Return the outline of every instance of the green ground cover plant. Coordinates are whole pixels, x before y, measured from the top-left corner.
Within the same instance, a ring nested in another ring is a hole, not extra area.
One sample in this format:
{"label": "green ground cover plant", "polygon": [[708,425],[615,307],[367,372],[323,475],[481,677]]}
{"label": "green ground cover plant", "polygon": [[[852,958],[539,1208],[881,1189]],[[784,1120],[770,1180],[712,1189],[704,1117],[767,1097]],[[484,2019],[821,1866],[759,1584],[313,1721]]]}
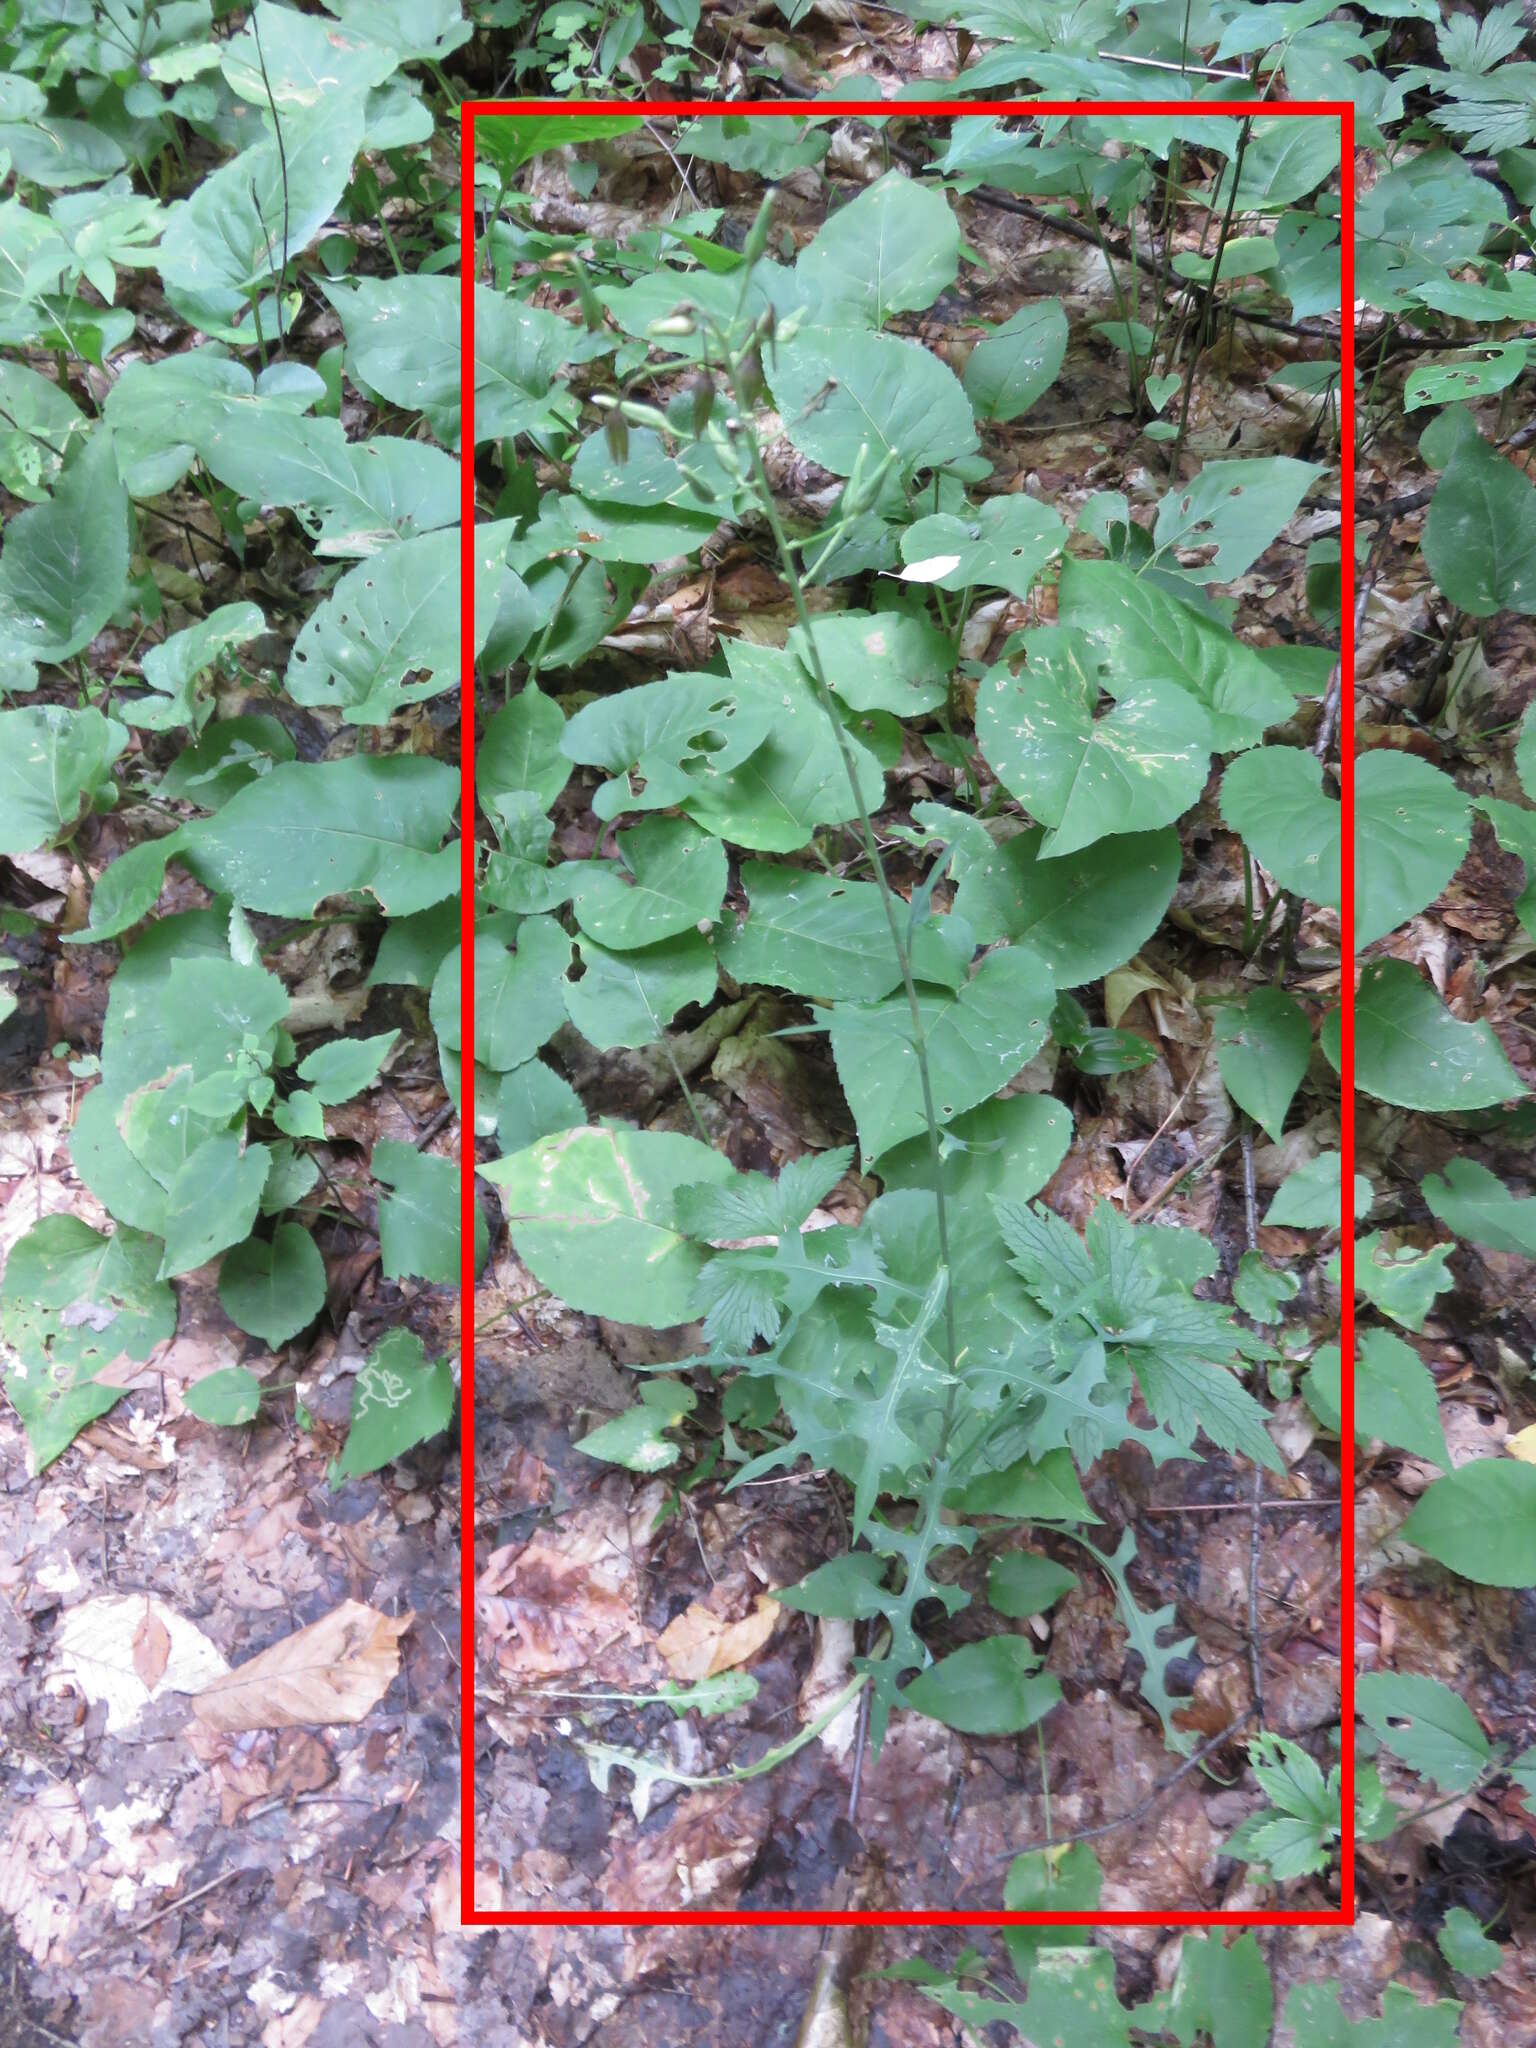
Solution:
{"label": "green ground cover plant", "polygon": [[[1045,1826],[998,1859],[976,1906],[1092,1912],[1113,1901],[1112,1830],[1156,1823],[1172,1791],[1241,1778],[1222,1848],[1243,1905],[1336,1905],[1343,1745],[1355,1746],[1361,1908],[1402,1935],[1409,1979],[1378,1994],[1348,1936],[1191,1936],[1155,1984],[1132,1949],[1069,1928],[932,1942],[859,1987],[914,1985],[967,2037],[1325,2048],[1516,2039],[1532,2014],[1521,1844],[1536,1787],[1523,1646],[1536,1570],[1530,1139],[1536,489],[1528,472],[1536,99],[1527,13],[1517,4],[915,0],[850,34],[822,8],[703,9],[688,0],[298,7],[19,1],[0,17],[0,866],[7,1133],[0,1364],[37,1484],[76,1468],[106,1418],[238,1432],[317,1431],[333,1490],[430,1449],[454,1418],[451,1293],[460,1271],[453,1103],[474,1061],[487,1359],[521,1313],[657,1332],[582,1426],[581,1457],[686,1531],[701,1504],[809,1473],[840,1533],[774,1593],[799,1630],[851,1629],[847,1675],[812,1716],[766,1723],[750,1669],[637,1690],[549,1686],[582,1778],[636,1813],[795,1770],[850,1708],[869,1770],[906,1723],[1015,1748]],[[1219,1489],[1258,1549],[1286,1476],[1336,1488],[1342,1374],[1355,1375],[1362,1591],[1358,1727],[1284,1720],[1254,1565],[1214,1718],[1191,1712],[1189,1621],[1159,1585],[1153,1527],[1104,1517],[1106,1472],[1168,1469]],[[1134,1697],[1169,1753],[1154,1793],[1079,1831],[1052,1816],[1053,1734],[1071,1712],[1050,1638],[1092,1596],[1112,1605]],[[632,99],[632,113],[482,125],[475,249],[458,248],[458,102],[518,90]],[[1340,995],[1356,974],[1358,1357],[1337,1347]],[[458,696],[465,665],[478,671],[476,1035],[460,1030]],[[367,1274],[347,1426],[310,1412],[306,1365]],[[1179,116],[994,120],[963,105],[996,94],[1189,99]],[[1339,447],[1339,179],[1356,188],[1356,445]],[[1112,462],[1090,481],[1018,460],[1089,392]],[[1217,115],[1202,101],[1350,97],[1362,155],[1342,170],[1331,124]],[[821,118],[657,120],[644,98],[824,96]],[[1338,756],[1357,749],[1357,965],[1340,956]],[[1358,676],[1339,678],[1341,464],[1356,468]],[[1002,217],[1072,253],[1026,288],[975,227]],[[837,99],[865,90],[954,94],[956,120],[847,118]],[[477,479],[474,647],[458,640],[459,459]],[[459,421],[459,262],[476,272],[475,447]],[[763,1077],[819,1115],[768,1143],[736,1106]],[[158,1362],[212,1319],[240,1360],[166,1386]],[[67,1179],[33,1180],[45,1144],[67,1147]]]}

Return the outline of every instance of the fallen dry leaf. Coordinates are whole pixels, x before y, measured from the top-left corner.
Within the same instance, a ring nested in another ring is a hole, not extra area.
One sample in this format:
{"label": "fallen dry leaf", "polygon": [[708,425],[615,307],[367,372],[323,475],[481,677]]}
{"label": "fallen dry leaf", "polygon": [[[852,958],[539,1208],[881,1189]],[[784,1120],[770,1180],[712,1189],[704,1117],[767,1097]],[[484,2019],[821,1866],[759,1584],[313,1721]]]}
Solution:
{"label": "fallen dry leaf", "polygon": [[415,1618],[411,1612],[392,1618],[361,1602],[347,1601],[317,1622],[278,1642],[201,1689],[193,1708],[202,1723],[225,1732],[362,1721],[383,1696],[399,1668],[398,1642]]}
{"label": "fallen dry leaf", "polygon": [[224,1657],[193,1623],[151,1596],[105,1594],[68,1609],[57,1631],[51,1684],[72,1683],[91,1703],[106,1702],[108,1733],[118,1733],[134,1725],[146,1705],[163,1692],[197,1693],[228,1670]]}
{"label": "fallen dry leaf", "polygon": [[762,1648],[772,1634],[780,1610],[778,1602],[761,1593],[751,1614],[736,1622],[726,1622],[696,1601],[666,1627],[656,1645],[675,1680],[696,1681],[745,1664]]}

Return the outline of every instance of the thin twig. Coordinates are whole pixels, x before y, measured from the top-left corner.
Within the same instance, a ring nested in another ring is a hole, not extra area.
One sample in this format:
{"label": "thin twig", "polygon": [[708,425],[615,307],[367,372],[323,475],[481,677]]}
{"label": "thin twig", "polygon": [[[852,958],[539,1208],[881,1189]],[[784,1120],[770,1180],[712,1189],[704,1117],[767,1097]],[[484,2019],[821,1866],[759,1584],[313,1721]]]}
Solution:
{"label": "thin twig", "polygon": [[[1260,1618],[1261,1512],[1263,1497],[1263,1468],[1255,1461],[1251,1477],[1248,1595],[1248,1664],[1254,1713],[1262,1726],[1264,1718],[1264,1699]],[[1249,1252],[1258,1251],[1258,1221],[1252,1124],[1245,1118],[1242,1136],[1242,1154],[1245,1233]]]}
{"label": "thin twig", "polygon": [[1019,1856],[1063,1848],[1079,1842],[1100,1838],[1135,1822],[1149,1813],[1170,1790],[1225,1745],[1238,1730],[1254,1717],[1255,1707],[1251,1703],[1218,1733],[1197,1749],[1132,1808],[1110,1820],[1065,1836],[1058,1835],[1011,1849],[994,1861],[1010,1861]]}

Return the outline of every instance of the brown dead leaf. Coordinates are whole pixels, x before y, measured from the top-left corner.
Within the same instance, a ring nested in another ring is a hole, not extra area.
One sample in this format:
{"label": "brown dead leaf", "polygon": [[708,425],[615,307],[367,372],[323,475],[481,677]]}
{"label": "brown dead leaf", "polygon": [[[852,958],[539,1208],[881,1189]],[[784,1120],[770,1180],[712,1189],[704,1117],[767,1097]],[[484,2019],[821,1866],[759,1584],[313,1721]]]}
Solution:
{"label": "brown dead leaf", "polygon": [[134,1669],[147,1691],[152,1694],[166,1670],[171,1648],[169,1632],[150,1601],[146,1598],[142,1617],[135,1631],[132,1644]]}
{"label": "brown dead leaf", "polygon": [[398,1641],[415,1618],[411,1612],[392,1618],[361,1602],[347,1601],[317,1622],[280,1641],[202,1689],[193,1708],[202,1722],[223,1732],[360,1722],[382,1698],[399,1669]]}
{"label": "brown dead leaf", "polygon": [[202,1632],[191,1622],[152,1596],[103,1594],[68,1609],[55,1635],[55,1662],[49,1685],[71,1684],[92,1703],[105,1702],[107,1732],[115,1734],[134,1725],[146,1705],[162,1692],[196,1693],[226,1671],[225,1660]]}
{"label": "brown dead leaf", "polygon": [[780,1611],[779,1605],[770,1595],[758,1594],[753,1612],[737,1622],[726,1622],[696,1601],[670,1623],[658,1639],[657,1647],[675,1680],[696,1681],[747,1663],[768,1642]]}

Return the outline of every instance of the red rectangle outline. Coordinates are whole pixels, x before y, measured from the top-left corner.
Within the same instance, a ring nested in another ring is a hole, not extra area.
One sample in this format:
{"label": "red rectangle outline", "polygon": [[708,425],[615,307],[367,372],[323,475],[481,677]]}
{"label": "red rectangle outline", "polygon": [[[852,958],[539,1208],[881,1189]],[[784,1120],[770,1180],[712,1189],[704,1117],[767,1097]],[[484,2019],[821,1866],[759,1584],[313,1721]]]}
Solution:
{"label": "red rectangle outline", "polygon": [[[1340,1115],[1341,1590],[1340,1689],[1342,1835],[1339,1908],[1334,1911],[1110,1910],[1094,1913],[808,1911],[755,1912],[661,1911],[646,1914],[585,1910],[478,1910],[475,1903],[474,1404],[474,1058],[462,1062],[459,1159],[461,1215],[460,1368],[460,1533],[461,1681],[460,1907],[464,1926],[748,1925],[755,1926],[1352,1926],[1356,1919],[1354,1704],[1355,1694],[1354,1377],[1354,862],[1341,860]],[[460,648],[473,647],[474,407],[474,122],[481,115],[568,115],[713,116],[734,112],[773,117],[1042,115],[1100,117],[1199,115],[1328,118],[1340,121],[1340,626],[1339,727],[1342,849],[1350,855],[1354,842],[1353,682],[1355,643],[1355,109],[1352,101],[781,100],[657,101],[470,100],[461,103],[460,200],[461,263]],[[461,959],[471,967],[462,977],[461,1044],[473,1047],[475,689],[472,659],[461,666]]]}

